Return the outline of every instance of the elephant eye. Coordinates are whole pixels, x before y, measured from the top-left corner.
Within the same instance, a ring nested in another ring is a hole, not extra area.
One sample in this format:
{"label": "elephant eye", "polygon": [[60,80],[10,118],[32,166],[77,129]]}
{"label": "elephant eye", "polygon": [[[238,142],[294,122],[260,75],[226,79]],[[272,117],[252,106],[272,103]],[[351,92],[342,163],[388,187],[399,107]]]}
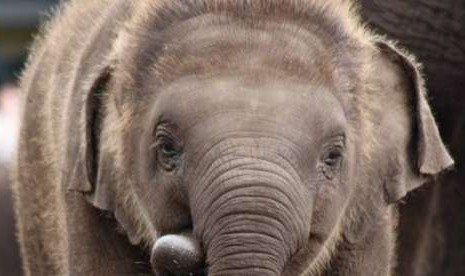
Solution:
{"label": "elephant eye", "polygon": [[333,167],[337,165],[341,161],[342,157],[342,153],[338,150],[333,149],[327,153],[324,159],[324,163],[328,166],[332,166]]}
{"label": "elephant eye", "polygon": [[180,159],[181,151],[179,147],[176,142],[171,139],[167,137],[162,137],[157,144],[157,157],[160,164],[165,170],[170,171],[174,169],[178,166]]}
{"label": "elephant eye", "polygon": [[338,147],[334,148],[333,148],[326,152],[322,159],[323,165],[323,172],[327,179],[333,179],[338,173],[340,169],[342,162],[343,158],[342,149]]}
{"label": "elephant eye", "polygon": [[175,148],[173,141],[167,141],[163,143],[162,143],[160,147],[160,149],[163,155],[170,157],[171,157],[177,154],[177,150]]}

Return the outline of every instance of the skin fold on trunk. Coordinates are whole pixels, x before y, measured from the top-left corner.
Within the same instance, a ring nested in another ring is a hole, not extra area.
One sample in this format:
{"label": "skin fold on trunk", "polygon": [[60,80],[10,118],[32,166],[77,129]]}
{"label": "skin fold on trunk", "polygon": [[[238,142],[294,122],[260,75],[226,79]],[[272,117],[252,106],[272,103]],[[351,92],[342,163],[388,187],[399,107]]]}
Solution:
{"label": "skin fold on trunk", "polygon": [[244,157],[237,153],[221,158],[221,165],[209,164],[204,181],[204,188],[195,194],[193,208],[194,231],[203,242],[203,246],[207,253],[206,262],[208,269],[208,275],[282,275],[285,266],[302,245],[309,234],[310,228],[309,224],[311,211],[305,212],[304,201],[299,195],[305,194],[302,189],[295,171],[284,168],[278,164],[280,157],[261,152],[252,157]]}

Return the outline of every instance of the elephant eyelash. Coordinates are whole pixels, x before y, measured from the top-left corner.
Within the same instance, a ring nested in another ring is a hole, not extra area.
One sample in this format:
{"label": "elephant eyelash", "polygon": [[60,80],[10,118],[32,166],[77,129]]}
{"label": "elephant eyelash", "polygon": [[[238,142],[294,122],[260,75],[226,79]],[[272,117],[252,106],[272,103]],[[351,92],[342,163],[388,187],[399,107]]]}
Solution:
{"label": "elephant eyelash", "polygon": [[180,157],[182,153],[182,148],[180,145],[179,140],[174,137],[167,132],[163,127],[156,129],[155,140],[149,147],[150,151],[155,151],[155,159],[159,165],[167,171],[171,171],[178,167],[180,163]]}
{"label": "elephant eyelash", "polygon": [[344,134],[340,134],[333,137],[334,138],[329,139],[331,142],[330,147],[338,147],[343,149],[345,147],[346,143],[346,135]]}
{"label": "elephant eyelash", "polygon": [[171,138],[166,136],[164,136],[156,138],[155,142],[150,145],[149,148],[151,150],[162,150],[164,146],[169,145],[172,150],[167,150],[173,152],[180,153],[181,151],[181,147],[180,147],[178,142],[175,140]]}
{"label": "elephant eyelash", "polygon": [[175,132],[176,128],[174,125],[164,122],[163,122],[156,126],[153,132],[154,139],[155,141],[150,146],[150,148],[154,148],[158,146],[161,143],[168,140],[170,141],[174,141],[175,143],[180,144],[180,140],[178,136],[177,136]]}

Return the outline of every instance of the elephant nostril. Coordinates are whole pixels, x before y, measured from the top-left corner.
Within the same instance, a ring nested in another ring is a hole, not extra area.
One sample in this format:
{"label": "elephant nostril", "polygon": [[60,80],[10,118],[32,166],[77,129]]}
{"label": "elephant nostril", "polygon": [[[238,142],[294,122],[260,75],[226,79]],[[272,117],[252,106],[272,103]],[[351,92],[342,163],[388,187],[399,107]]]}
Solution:
{"label": "elephant nostril", "polygon": [[171,275],[178,276],[199,276],[206,275],[204,260],[204,255],[200,243],[190,234],[183,234],[181,235],[166,235],[158,239],[153,247],[151,254],[151,261],[152,267],[156,275],[167,276]]}

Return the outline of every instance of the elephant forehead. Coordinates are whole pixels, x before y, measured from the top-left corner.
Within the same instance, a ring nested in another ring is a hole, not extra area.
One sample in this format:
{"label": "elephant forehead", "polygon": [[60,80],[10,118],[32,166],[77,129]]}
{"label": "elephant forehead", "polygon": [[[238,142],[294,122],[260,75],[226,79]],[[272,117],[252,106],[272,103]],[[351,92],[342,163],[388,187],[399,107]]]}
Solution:
{"label": "elephant forehead", "polygon": [[246,76],[230,76],[225,78],[201,79],[190,77],[179,80],[168,87],[159,95],[156,105],[158,115],[169,121],[173,121],[183,129],[193,129],[200,124],[208,122],[206,126],[217,127],[219,123],[222,130],[229,130],[238,129],[243,130],[274,129],[283,132],[302,131],[306,132],[310,130],[324,134],[344,130],[346,122],[343,108],[338,98],[325,87],[317,87],[285,81],[281,82],[274,81],[270,83],[251,80]]}
{"label": "elephant forehead", "polygon": [[[255,68],[267,75],[274,71],[280,74],[288,75],[305,80],[312,80],[319,83],[332,84],[338,74],[336,57],[341,55],[336,46],[331,40],[315,31],[310,30],[289,22],[274,22],[270,20],[262,20],[247,22],[222,16],[204,15],[169,28],[163,33],[165,39],[161,47],[163,51],[154,51],[154,39],[140,45],[140,52],[149,56],[157,53],[153,63],[149,62],[142,63],[149,68],[137,66],[136,74],[140,74],[141,71],[148,70],[148,74],[161,83],[170,83],[187,75],[216,74],[221,71],[230,73],[231,71]],[[149,85],[150,89],[154,86]]]}

